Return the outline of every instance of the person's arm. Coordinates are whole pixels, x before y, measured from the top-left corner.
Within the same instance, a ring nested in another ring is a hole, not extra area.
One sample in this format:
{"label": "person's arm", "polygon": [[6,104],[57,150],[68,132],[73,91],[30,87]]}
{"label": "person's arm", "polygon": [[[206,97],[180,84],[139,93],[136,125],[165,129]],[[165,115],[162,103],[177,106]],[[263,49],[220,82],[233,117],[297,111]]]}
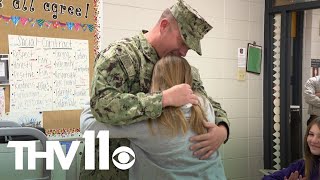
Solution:
{"label": "person's arm", "polygon": [[194,153],[192,153],[200,159],[208,159],[214,152],[218,150],[218,149],[225,140],[227,136],[227,131],[221,127],[217,126],[215,123],[216,116],[215,114],[215,110],[208,99],[206,97],[204,102],[205,106],[203,106],[204,110],[206,110],[206,114],[208,122],[204,121],[203,122],[204,127],[208,128],[208,132],[204,134],[198,135],[191,137],[190,141],[194,143],[190,146],[190,149],[195,152]]}
{"label": "person's arm", "polygon": [[98,122],[94,117],[91,112],[91,109],[89,103],[86,103],[82,112],[80,116],[80,129],[81,133],[83,133],[88,130],[92,130],[95,131],[95,135],[97,136],[98,132],[101,130],[108,130],[109,132],[109,137],[112,138],[136,138],[144,135],[146,131],[146,127],[145,123],[137,123],[129,125],[119,126],[114,126],[109,124]]}
{"label": "person's arm", "polygon": [[270,175],[265,176],[264,175],[263,180],[282,180],[286,177],[289,178],[292,172],[293,174],[296,171],[298,171],[298,174],[304,176],[304,160],[299,160],[295,162],[290,164],[287,168],[280,170]]}
{"label": "person's arm", "polygon": [[221,108],[220,104],[212,100],[206,93],[202,85],[202,81],[200,80],[200,76],[196,68],[192,67],[193,83],[193,88],[198,92],[208,99],[210,103],[214,109],[215,115],[215,120],[216,124],[209,122],[204,122],[204,126],[208,129],[208,133],[203,134],[194,136],[190,138],[190,141],[194,143],[190,147],[191,150],[194,151],[194,155],[202,159],[208,159],[222,144],[227,142],[229,135],[229,123],[226,112]]}
{"label": "person's arm", "polygon": [[138,122],[149,119],[155,119],[160,116],[164,107],[169,106],[173,106],[177,107],[189,103],[196,104],[198,103],[197,96],[192,93],[191,87],[187,84],[180,84],[172,87],[162,92],[152,93],[153,94],[140,92],[140,87],[137,82],[142,81],[136,73],[135,67],[140,71],[152,72],[153,66],[147,66],[140,67],[138,60],[132,59],[134,55],[126,53],[125,47],[115,46],[114,47],[99,55],[96,60],[92,84],[90,105],[92,110],[92,114],[98,121],[114,125],[123,125]]}
{"label": "person's arm", "polygon": [[315,78],[311,78],[306,82],[305,87],[304,93],[305,97],[303,98],[305,98],[305,102],[308,104],[312,105],[313,106],[320,107],[320,99],[318,95],[317,94],[315,87],[316,87],[316,83],[319,83],[320,83],[320,82],[317,82],[316,78],[314,77]]}
{"label": "person's arm", "polygon": [[214,109],[215,115],[215,119],[216,125],[217,125],[222,128],[225,128],[225,131],[227,131],[227,136],[225,140],[224,139],[224,143],[226,143],[229,137],[229,129],[230,123],[228,119],[226,111],[222,109],[221,104],[213,100],[210,96],[208,96],[203,86],[202,82],[200,78],[200,75],[198,71],[195,67],[192,67],[193,85],[194,90],[201,93],[202,95],[208,99]]}
{"label": "person's arm", "polygon": [[162,109],[162,93],[147,94],[142,92],[138,92],[135,94],[131,93],[127,93],[139,88],[133,87],[133,78],[135,78],[134,60],[117,45],[106,52],[102,52],[96,59],[92,84],[90,104],[93,116],[95,117],[97,121],[107,123],[114,125],[121,125],[134,123],[151,118],[154,119],[161,115]]}

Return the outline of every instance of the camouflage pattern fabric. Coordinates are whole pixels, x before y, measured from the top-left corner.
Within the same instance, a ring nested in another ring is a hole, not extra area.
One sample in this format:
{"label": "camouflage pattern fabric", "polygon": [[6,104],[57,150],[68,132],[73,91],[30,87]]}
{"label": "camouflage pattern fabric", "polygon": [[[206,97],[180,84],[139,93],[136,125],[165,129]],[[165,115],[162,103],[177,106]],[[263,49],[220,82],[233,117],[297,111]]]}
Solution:
{"label": "camouflage pattern fabric", "polygon": [[175,18],[177,20],[181,35],[184,41],[188,47],[196,52],[200,55],[202,55],[200,41],[204,36],[204,35],[212,29],[212,26],[206,22],[206,20],[199,15],[198,12],[191,7],[182,0],[178,0],[178,2],[171,7],[170,10],[173,15]]}
{"label": "camouflage pattern fabric", "polygon": [[[162,111],[162,96],[160,93],[148,94],[150,87],[153,67],[159,58],[155,50],[147,41],[143,34],[142,33],[129,39],[125,39],[110,45],[109,47],[100,53],[96,59],[95,66],[95,73],[92,84],[91,106],[93,114],[97,120],[103,122],[115,125],[129,124],[154,117],[158,117]],[[117,170],[110,159],[110,169],[103,171],[97,169],[92,171],[84,170],[84,154],[82,154],[80,180],[87,180],[113,179],[117,180],[128,179],[128,171]],[[125,139],[110,139],[110,152],[112,152],[121,145],[129,147],[129,140]],[[95,161],[97,166],[99,150],[98,141],[96,141],[96,152]],[[102,106],[105,102],[105,108],[98,108]]]}
{"label": "camouflage pattern fabric", "polygon": [[227,129],[227,138],[224,143],[225,143],[228,141],[229,135],[229,129],[230,123],[227,117],[227,114],[225,110],[223,110],[220,104],[212,99],[211,97],[207,95],[206,91],[205,91],[201,81],[199,71],[195,67],[191,66],[193,81],[193,90],[201,93],[202,95],[208,99],[215,111],[215,121],[217,125],[222,124],[224,124]]}
{"label": "camouflage pattern fabric", "polygon": [[[121,170],[114,166],[112,162],[112,153],[110,154],[109,159],[109,170],[99,170],[99,144],[98,140],[96,140],[95,147],[95,170],[84,170],[85,166],[84,162],[85,156],[84,150],[81,158],[80,171],[80,180],[128,180],[129,178],[129,170]],[[111,139],[109,143],[109,148],[110,152],[114,152],[117,148],[121,146],[125,146],[129,147],[130,143],[128,139]]]}
{"label": "camouflage pattern fabric", "polygon": [[159,58],[155,50],[147,41],[142,32],[141,34],[130,39],[126,39],[112,45],[106,50],[100,54],[95,63],[94,75],[92,83],[91,95],[91,99],[90,103],[94,117],[99,121],[108,123],[114,125],[121,125],[134,123],[151,118],[152,119],[159,117],[162,111],[162,94],[160,93],[148,94],[151,83],[151,78],[154,65],[159,59]]}
{"label": "camouflage pattern fabric", "polygon": [[[92,112],[97,121],[115,125],[125,125],[149,119],[155,119],[161,115],[162,109],[162,93],[156,93],[152,94],[148,93],[151,83],[152,71],[155,64],[159,59],[156,51],[147,41],[142,32],[139,35],[119,41],[110,45],[96,57],[91,92],[91,99],[90,104]],[[178,1],[170,10],[176,19],[183,39],[189,48],[194,50],[201,56],[200,41],[203,37],[212,27],[189,6],[181,0]],[[110,162],[110,170],[106,171],[100,171],[96,166],[96,170],[90,171],[84,170],[84,155],[83,153],[81,164],[81,180],[98,180],[102,179],[106,180],[113,179],[119,180],[128,179],[128,171],[119,170]],[[220,104],[208,97],[209,99],[216,111],[216,124],[224,123],[228,129],[229,123],[226,112],[221,108]],[[202,85],[198,71],[193,67],[193,89],[207,96]],[[112,152],[120,145],[129,146],[128,139],[110,139],[110,152]],[[96,165],[98,165],[98,145],[96,142]]]}
{"label": "camouflage pattern fabric", "polygon": [[[95,71],[92,88],[92,94],[91,105],[95,116],[98,121],[116,125],[128,124],[157,117],[161,114],[162,108],[162,95],[157,93],[152,95],[147,93],[150,87],[153,67],[159,59],[156,52],[147,41],[142,32],[140,34],[129,39],[123,40],[111,45],[98,56],[96,60]],[[101,171],[97,168],[93,171],[88,171],[84,170],[84,155],[83,153],[81,165],[81,179],[84,180],[114,179],[125,179],[128,175],[128,171],[122,171],[113,166],[110,159],[110,170],[106,171]],[[201,93],[209,99],[216,111],[216,124],[223,123],[229,126],[226,112],[221,108],[220,104],[209,98],[204,90],[197,68],[192,67],[193,79],[193,89]],[[128,144],[128,139],[110,139],[110,152],[112,152],[118,147],[117,144]],[[96,142],[96,165],[98,161],[98,145]],[[116,56],[125,57],[121,59]]]}

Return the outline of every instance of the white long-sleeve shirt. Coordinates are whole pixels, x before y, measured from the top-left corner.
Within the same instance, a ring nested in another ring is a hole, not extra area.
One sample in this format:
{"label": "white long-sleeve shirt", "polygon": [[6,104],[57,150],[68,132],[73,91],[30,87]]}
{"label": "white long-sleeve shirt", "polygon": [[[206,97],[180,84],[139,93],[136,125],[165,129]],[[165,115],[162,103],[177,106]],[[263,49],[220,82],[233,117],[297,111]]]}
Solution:
{"label": "white long-sleeve shirt", "polygon": [[[81,115],[80,120],[81,132],[88,130],[95,130],[96,134],[97,134],[99,130],[109,130],[109,134],[110,138],[128,138],[131,142],[131,147],[134,152],[136,157],[135,164],[129,169],[129,180],[147,180],[151,179],[158,180],[186,180],[224,180],[226,179],[219,151],[216,151],[208,160],[200,160],[191,153],[193,153],[189,148],[191,144],[188,139],[197,134],[189,129],[185,135],[181,134],[175,137],[172,137],[160,134],[156,123],[153,124],[155,134],[151,134],[147,120],[129,125],[121,126],[114,126],[96,121],[90,111],[90,108],[88,103]],[[208,100],[205,103],[207,117],[208,121],[214,122],[215,120],[214,111]],[[191,107],[184,107],[182,110],[187,120],[191,114]]]}
{"label": "white long-sleeve shirt", "polygon": [[316,95],[314,94],[319,93],[320,93],[320,76],[314,76],[316,77],[309,78],[305,85],[304,95],[305,101],[309,106],[308,109],[308,113],[311,115],[315,115],[320,116],[320,98]]}

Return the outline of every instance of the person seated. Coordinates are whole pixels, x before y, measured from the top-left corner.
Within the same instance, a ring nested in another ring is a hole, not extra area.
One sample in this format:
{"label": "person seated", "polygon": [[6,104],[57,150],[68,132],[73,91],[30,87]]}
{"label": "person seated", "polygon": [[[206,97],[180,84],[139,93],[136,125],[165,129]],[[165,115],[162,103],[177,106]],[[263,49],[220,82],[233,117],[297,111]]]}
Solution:
{"label": "person seated", "polygon": [[263,180],[281,180],[285,179],[294,180],[320,180],[319,174],[320,152],[320,117],[317,117],[308,124],[306,132],[304,138],[304,148],[305,154],[304,158],[297,161],[291,164],[286,168],[278,171],[270,175],[263,177]]}
{"label": "person seated", "polygon": [[[219,151],[214,152],[207,160],[201,160],[194,156],[192,151],[188,148],[191,144],[189,138],[197,134],[203,134],[208,131],[203,124],[216,121],[213,108],[207,99],[198,94],[199,105],[194,105],[188,104],[181,107],[165,107],[160,117],[156,119],[151,119],[147,121],[143,121],[129,125],[121,126],[114,126],[96,121],[91,112],[89,103],[82,112],[80,119],[81,132],[88,130],[95,130],[96,135],[101,130],[109,130],[109,134],[110,138],[129,138],[131,145],[136,157],[135,164],[129,169],[129,179],[163,179],[167,180],[188,179],[208,179],[226,180],[224,169]],[[192,79],[191,68],[187,60],[182,57],[174,56],[167,56],[159,60],[154,67],[150,93],[163,91],[175,85],[182,84],[187,84],[192,85]]]}

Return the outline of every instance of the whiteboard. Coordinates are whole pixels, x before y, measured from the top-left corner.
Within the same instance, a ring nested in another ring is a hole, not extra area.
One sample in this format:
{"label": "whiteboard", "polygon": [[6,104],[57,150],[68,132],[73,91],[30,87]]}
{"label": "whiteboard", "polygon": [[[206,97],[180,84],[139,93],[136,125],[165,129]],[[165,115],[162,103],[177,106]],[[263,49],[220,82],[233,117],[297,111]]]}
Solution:
{"label": "whiteboard", "polygon": [[10,94],[10,111],[49,111],[82,109],[83,105],[89,100],[89,49],[88,40],[67,39],[61,38],[54,38],[30,36],[8,35],[9,49],[9,72]]}

